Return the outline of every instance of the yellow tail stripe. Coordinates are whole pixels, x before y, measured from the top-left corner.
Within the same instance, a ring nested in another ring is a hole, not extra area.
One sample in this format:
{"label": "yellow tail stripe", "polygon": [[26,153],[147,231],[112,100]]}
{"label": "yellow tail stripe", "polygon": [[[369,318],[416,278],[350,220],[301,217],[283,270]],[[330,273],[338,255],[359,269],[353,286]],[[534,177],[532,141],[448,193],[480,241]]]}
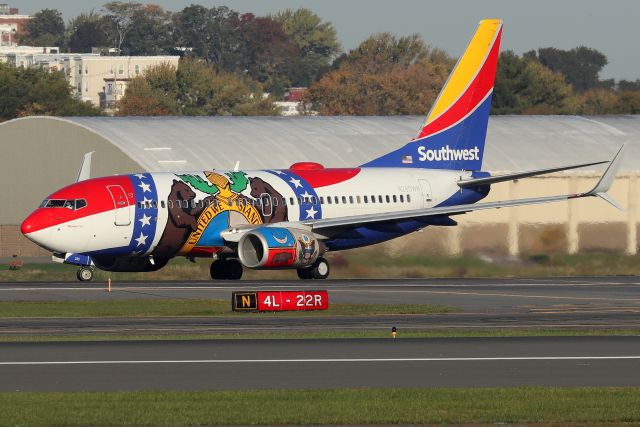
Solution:
{"label": "yellow tail stripe", "polygon": [[447,110],[464,92],[469,86],[479,70],[482,66],[493,44],[494,39],[502,24],[501,20],[497,19],[488,19],[480,22],[476,31],[464,54],[459,60],[427,118],[426,125],[434,120]]}

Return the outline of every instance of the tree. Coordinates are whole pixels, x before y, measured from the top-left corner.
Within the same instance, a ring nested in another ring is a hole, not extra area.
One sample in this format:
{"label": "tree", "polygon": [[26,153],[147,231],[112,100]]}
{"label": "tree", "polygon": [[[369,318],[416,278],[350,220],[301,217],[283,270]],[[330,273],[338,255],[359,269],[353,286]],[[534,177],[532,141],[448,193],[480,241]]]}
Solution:
{"label": "tree", "polygon": [[4,94],[0,99],[0,121],[28,115],[50,115],[65,116],[82,115],[87,116],[98,115],[99,111],[88,103],[82,102],[72,96],[71,90],[62,72],[51,72],[38,68],[30,68],[14,67],[0,63],[0,90]]}
{"label": "tree", "polygon": [[212,64],[216,64],[220,70],[243,72],[241,65],[243,64],[241,48],[243,44],[239,30],[240,18],[238,13],[225,6],[209,8],[197,5],[191,5],[176,14],[174,18],[176,46],[191,48],[194,54]]}
{"label": "tree", "polygon": [[281,96],[290,84],[289,76],[295,68],[299,50],[297,46],[283,30],[281,25],[270,18],[256,17],[252,14],[243,14],[240,18],[239,28],[243,44],[243,53],[242,57],[244,61],[242,67],[251,78],[264,84],[269,91]]}
{"label": "tree", "polygon": [[492,100],[492,114],[569,114],[575,112],[575,108],[572,87],[564,81],[564,76],[558,72],[554,72],[530,57],[520,57],[510,50],[500,54],[494,87],[494,92]]}
{"label": "tree", "polygon": [[107,18],[111,24],[111,38],[114,45],[118,50],[118,54],[120,54],[123,44],[128,34],[131,30],[133,25],[135,15],[143,8],[142,4],[131,2],[126,3],[118,1],[113,1],[103,5],[103,10],[106,14]]}
{"label": "tree", "polygon": [[120,102],[120,115],[164,115],[168,114],[194,116],[217,115],[277,115],[279,111],[274,107],[272,98],[264,97],[260,84],[227,72],[218,72],[210,65],[200,60],[188,58],[181,60],[177,72],[168,65],[163,65],[149,69],[143,82],[135,78]]}
{"label": "tree", "polygon": [[35,14],[31,20],[29,20],[25,27],[25,34],[20,37],[19,42],[24,45],[39,46],[56,46],[60,47],[64,46],[65,28],[64,21],[62,17],[62,13],[56,9],[43,9]]}
{"label": "tree", "polygon": [[441,51],[430,49],[417,35],[397,38],[387,32],[370,37],[349,53],[340,59],[334,70],[328,72],[317,82],[311,85],[306,99],[321,115],[382,115],[405,114],[424,114],[429,110],[452,67],[453,61]]}
{"label": "tree", "polygon": [[152,87],[146,79],[142,77],[136,77],[129,82],[125,95],[118,104],[118,115],[123,116],[165,116],[171,114],[170,110],[163,104],[158,94]]}
{"label": "tree", "polygon": [[67,46],[73,53],[86,53],[91,52],[92,47],[104,47],[109,45],[108,32],[108,21],[102,16],[92,11],[88,13],[84,13],[72,19],[67,26],[68,42]]}
{"label": "tree", "polygon": [[323,22],[318,15],[314,14],[311,10],[304,8],[295,10],[287,9],[269,17],[281,24],[284,31],[299,48],[299,61],[295,68],[296,72],[290,76],[292,83],[296,86],[308,86],[317,79],[322,71],[328,69],[332,61],[339,53],[341,48],[337,38],[336,31],[331,23]]}
{"label": "tree", "polygon": [[640,91],[640,79],[634,80],[636,81],[624,80],[625,79],[618,81],[618,90],[621,91]]}
{"label": "tree", "polygon": [[570,50],[563,50],[551,47],[538,49],[537,53],[533,51],[526,53],[525,56],[531,58],[536,59],[543,65],[554,71],[562,73],[566,77],[566,81],[573,86],[574,90],[581,92],[598,87],[606,86],[611,87],[614,81],[607,81],[603,82],[599,80],[599,74],[602,69],[608,62],[606,56],[595,49],[581,46]]}
{"label": "tree", "polygon": [[159,6],[152,4],[145,4],[133,12],[131,28],[128,32],[122,46],[123,51],[131,55],[159,55],[166,54],[171,51],[173,47],[173,43],[171,31],[171,14],[165,11]]}

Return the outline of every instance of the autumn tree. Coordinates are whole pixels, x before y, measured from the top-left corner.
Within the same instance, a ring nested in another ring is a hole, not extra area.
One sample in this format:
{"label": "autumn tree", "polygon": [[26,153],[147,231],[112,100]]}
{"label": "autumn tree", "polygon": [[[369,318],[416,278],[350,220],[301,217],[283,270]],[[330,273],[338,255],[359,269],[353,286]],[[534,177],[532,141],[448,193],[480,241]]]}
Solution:
{"label": "autumn tree", "polygon": [[264,84],[269,91],[277,95],[282,95],[284,91],[291,83],[290,76],[294,70],[299,51],[297,46],[283,30],[281,24],[270,18],[256,16],[252,14],[242,14],[239,26],[243,53],[242,57],[243,61],[240,67],[253,79]]}
{"label": "autumn tree", "polygon": [[278,111],[274,107],[272,98],[263,96],[262,88],[259,83],[230,73],[217,71],[210,65],[203,61],[195,59],[185,59],[180,61],[177,72],[167,65],[150,68],[145,75],[144,81],[135,78],[135,84],[128,89],[120,102],[120,115],[177,115],[196,116],[219,115],[277,115]]}
{"label": "autumn tree", "polygon": [[134,10],[131,20],[132,22],[131,27],[121,47],[129,55],[161,55],[169,53],[173,48],[172,25],[171,14],[155,4],[145,4]]}
{"label": "autumn tree", "polygon": [[65,24],[60,11],[56,9],[43,9],[35,14],[28,22],[25,27],[25,34],[21,35],[19,39],[20,44],[24,45],[39,46],[56,46],[61,47],[64,45],[65,29]]}
{"label": "autumn tree", "polygon": [[319,77],[321,72],[328,69],[333,59],[339,54],[341,47],[337,39],[336,31],[331,23],[323,22],[318,15],[305,8],[295,10],[287,9],[269,17],[281,24],[283,30],[298,47],[299,53],[296,63],[290,78],[294,86],[308,86]]}
{"label": "autumn tree", "polygon": [[336,68],[326,74],[310,87],[306,100],[322,115],[377,115],[424,114],[429,110],[452,67],[453,61],[441,51],[429,48],[417,35],[398,38],[388,33],[382,33],[371,36],[348,54],[341,58]]}

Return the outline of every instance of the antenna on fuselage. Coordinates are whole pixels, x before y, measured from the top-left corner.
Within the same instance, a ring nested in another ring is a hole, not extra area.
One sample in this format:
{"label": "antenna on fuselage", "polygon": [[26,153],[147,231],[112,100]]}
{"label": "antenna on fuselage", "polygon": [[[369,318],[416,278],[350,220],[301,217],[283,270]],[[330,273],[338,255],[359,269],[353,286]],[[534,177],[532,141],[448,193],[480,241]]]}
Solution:
{"label": "antenna on fuselage", "polygon": [[92,155],[95,151],[84,154],[83,160],[76,179],[76,182],[84,181],[90,178],[91,170],[91,163]]}
{"label": "antenna on fuselage", "polygon": [[239,171],[240,161],[241,160],[238,160],[235,165],[233,170],[234,172],[238,172]]}

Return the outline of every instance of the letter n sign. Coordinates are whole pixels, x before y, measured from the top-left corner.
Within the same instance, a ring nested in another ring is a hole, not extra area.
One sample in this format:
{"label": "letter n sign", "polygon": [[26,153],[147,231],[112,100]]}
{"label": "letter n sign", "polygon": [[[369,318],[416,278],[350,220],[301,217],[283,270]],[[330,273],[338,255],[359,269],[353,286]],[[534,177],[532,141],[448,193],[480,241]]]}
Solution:
{"label": "letter n sign", "polygon": [[257,310],[257,294],[254,292],[232,292],[232,311],[253,311]]}

